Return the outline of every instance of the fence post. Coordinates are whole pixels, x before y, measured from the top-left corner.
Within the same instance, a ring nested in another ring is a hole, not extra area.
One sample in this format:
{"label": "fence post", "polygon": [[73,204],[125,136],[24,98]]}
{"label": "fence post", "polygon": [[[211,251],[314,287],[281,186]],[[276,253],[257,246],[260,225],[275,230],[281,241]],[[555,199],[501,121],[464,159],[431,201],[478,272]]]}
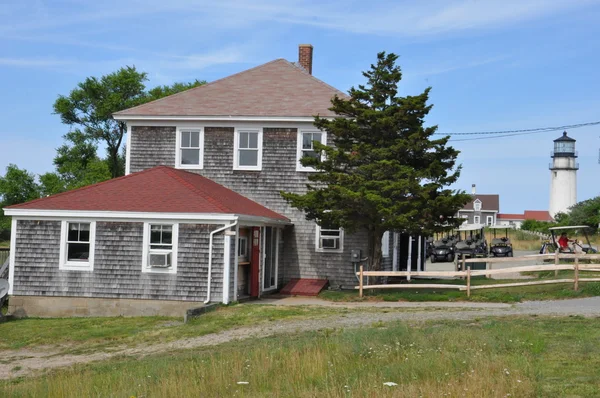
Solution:
{"label": "fence post", "polygon": [[574,290],[577,291],[578,291],[579,279],[579,254],[576,254],[575,256],[574,275]]}
{"label": "fence post", "polygon": [[[557,248],[557,251],[555,253],[555,258],[554,265],[557,266],[559,265],[559,252]],[[555,272],[555,277],[558,277],[558,269],[556,269]]]}
{"label": "fence post", "polygon": [[362,298],[363,298],[363,269],[364,269],[363,265],[360,265],[359,280],[359,297]]}
{"label": "fence post", "polygon": [[470,297],[471,293],[470,291],[471,283],[471,266],[468,266],[467,269],[467,297]]}

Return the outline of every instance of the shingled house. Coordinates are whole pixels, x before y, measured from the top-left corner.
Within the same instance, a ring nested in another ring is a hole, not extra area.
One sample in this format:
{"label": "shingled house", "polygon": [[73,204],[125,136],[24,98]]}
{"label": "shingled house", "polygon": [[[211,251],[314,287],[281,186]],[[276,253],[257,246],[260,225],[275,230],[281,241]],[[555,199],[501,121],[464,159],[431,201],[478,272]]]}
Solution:
{"label": "shingled house", "polygon": [[[293,279],[324,279],[334,286],[350,287],[356,284],[355,268],[350,259],[351,249],[366,251],[366,238],[360,234],[345,234],[342,229],[322,228],[286,203],[280,196],[280,191],[305,192],[309,174],[315,171],[300,164],[302,156],[321,156],[313,150],[313,141],[327,142],[328,136],[313,126],[314,115],[335,117],[329,109],[331,97],[343,93],[312,76],[312,45],[300,45],[298,64],[279,59],[193,89],[117,113],[113,117],[127,123],[126,177],[8,208],[5,213],[13,217],[10,269],[11,311],[32,315],[62,315],[169,314],[205,301],[229,302],[279,289]],[[398,269],[398,258],[405,258],[396,250],[400,236],[386,233],[383,262],[390,268]]]}
{"label": "shingled house", "polygon": [[464,224],[483,224],[488,226],[497,224],[497,216],[499,212],[499,195],[495,194],[476,194],[475,185],[472,186],[472,200],[467,203],[458,213],[458,217],[464,219]]}

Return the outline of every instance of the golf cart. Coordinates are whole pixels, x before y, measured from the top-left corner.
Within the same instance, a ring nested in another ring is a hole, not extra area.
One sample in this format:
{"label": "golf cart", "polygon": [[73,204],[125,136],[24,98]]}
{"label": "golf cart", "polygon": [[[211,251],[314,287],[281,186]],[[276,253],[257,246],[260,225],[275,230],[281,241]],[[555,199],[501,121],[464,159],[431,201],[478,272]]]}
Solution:
{"label": "golf cart", "polygon": [[[493,232],[493,237],[491,241],[490,248],[489,252],[490,256],[497,257],[501,256],[506,257],[513,257],[513,248],[509,238],[508,237],[508,230],[513,228],[513,226],[491,226],[489,227]],[[505,230],[504,237],[500,232],[500,237],[497,236],[497,231],[503,229]]]}
{"label": "golf cart", "polygon": [[431,262],[434,263],[437,261],[446,262],[453,262],[455,255],[455,251],[453,243],[453,239],[446,237],[441,239],[433,241],[430,247],[429,254]]}
{"label": "golf cart", "polygon": [[468,224],[461,226],[458,230],[459,240],[455,246],[455,252],[460,258],[463,255],[468,258],[483,257],[487,257],[488,250],[487,249],[487,244],[484,233],[484,224]]}
{"label": "golf cart", "polygon": [[[589,253],[598,253],[598,249],[592,246],[589,239],[588,232],[591,228],[588,226],[562,226],[560,227],[555,227],[549,228],[551,235],[551,240],[550,244],[553,246],[554,250],[564,254]],[[559,239],[562,233],[567,234],[571,233],[571,234],[575,235],[575,239],[569,238],[567,247],[561,247],[559,243]],[[578,232],[585,240],[585,244],[581,239],[577,239]],[[541,250],[545,250],[543,246]]]}

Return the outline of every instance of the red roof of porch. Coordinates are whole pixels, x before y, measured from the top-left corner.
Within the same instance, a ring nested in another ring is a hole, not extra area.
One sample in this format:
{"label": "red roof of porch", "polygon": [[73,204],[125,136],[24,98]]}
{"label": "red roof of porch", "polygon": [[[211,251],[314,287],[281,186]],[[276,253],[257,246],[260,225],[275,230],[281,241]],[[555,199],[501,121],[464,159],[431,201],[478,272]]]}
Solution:
{"label": "red roof of porch", "polygon": [[158,166],[153,168],[78,189],[7,207],[8,209],[98,211],[168,213],[212,213],[235,214],[267,218],[289,222],[289,219],[201,175],[164,166]]}

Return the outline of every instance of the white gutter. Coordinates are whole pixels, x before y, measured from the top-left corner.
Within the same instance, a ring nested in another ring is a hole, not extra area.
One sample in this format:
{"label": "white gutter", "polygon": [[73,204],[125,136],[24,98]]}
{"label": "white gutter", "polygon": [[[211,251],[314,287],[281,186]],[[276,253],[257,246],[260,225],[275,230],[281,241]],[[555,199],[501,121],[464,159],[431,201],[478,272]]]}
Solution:
{"label": "white gutter", "polygon": [[[239,220],[235,220],[232,224],[226,225],[211,232],[210,231],[209,244],[209,251],[207,285],[207,297],[203,304],[209,303],[211,298],[211,290],[212,268],[212,256],[213,242],[213,238],[215,234],[226,230],[237,225],[238,221]],[[225,273],[229,274],[229,269],[223,271],[225,275]],[[225,265],[228,263],[224,261]],[[225,285],[223,288],[225,289]],[[225,295],[225,291],[223,294]]]}

